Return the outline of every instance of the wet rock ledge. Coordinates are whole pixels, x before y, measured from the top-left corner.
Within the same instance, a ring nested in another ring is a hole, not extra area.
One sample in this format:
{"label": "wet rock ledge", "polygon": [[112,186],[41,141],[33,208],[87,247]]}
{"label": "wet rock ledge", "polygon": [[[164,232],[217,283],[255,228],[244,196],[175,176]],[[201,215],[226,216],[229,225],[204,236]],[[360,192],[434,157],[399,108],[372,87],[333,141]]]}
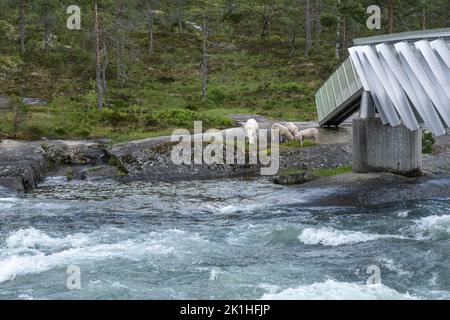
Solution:
{"label": "wet rock ledge", "polygon": [[[77,179],[99,180],[109,178],[121,181],[161,181],[168,182],[172,181],[227,178],[236,177],[258,177],[260,173],[260,165],[229,165],[225,164],[177,165],[172,163],[171,158],[172,144],[169,137],[159,137],[119,144],[111,146],[101,141],[81,141],[51,140],[32,142],[24,142],[12,140],[3,140],[0,144],[0,186],[9,189],[21,192],[30,190],[40,182],[46,175],[59,176],[66,176],[68,180]],[[306,148],[281,151],[280,156],[280,169],[295,168],[311,169],[336,167],[349,164],[351,160],[351,147],[347,144],[331,144]]]}
{"label": "wet rock ledge", "polygon": [[0,187],[20,192],[28,191],[32,189],[48,174],[55,173],[67,175],[67,172],[73,172],[73,166],[79,170],[86,170],[97,165],[106,165],[108,157],[105,147],[102,143],[85,141],[48,141],[26,142],[11,140],[4,140],[0,142]]}

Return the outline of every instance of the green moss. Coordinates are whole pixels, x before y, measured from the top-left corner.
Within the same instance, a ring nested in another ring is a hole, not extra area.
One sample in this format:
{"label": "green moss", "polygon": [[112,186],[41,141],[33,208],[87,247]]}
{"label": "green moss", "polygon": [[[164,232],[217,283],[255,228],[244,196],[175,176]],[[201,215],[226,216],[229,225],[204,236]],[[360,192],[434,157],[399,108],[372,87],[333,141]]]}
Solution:
{"label": "green moss", "polygon": [[72,168],[69,168],[66,173],[67,182],[68,181],[69,181],[73,180],[74,176],[74,172]]}
{"label": "green moss", "polygon": [[422,153],[427,154],[431,154],[433,151],[433,147],[435,143],[435,140],[432,134],[433,133],[425,132],[424,131],[422,138],[422,143],[423,147],[422,148]]}
{"label": "green moss", "polygon": [[298,168],[291,168],[287,169],[280,171],[278,175],[281,176],[289,176],[299,174],[305,171],[305,170]]}
{"label": "green moss", "polygon": [[314,142],[309,140],[305,140],[302,147],[301,142],[297,140],[293,140],[285,143],[280,144],[280,149],[283,150],[289,149],[302,148],[315,146],[318,144]]}
{"label": "green moss", "polygon": [[113,155],[110,155],[108,162],[109,165],[116,167],[117,170],[117,174],[120,176],[124,176],[128,174],[128,172],[119,159]]}
{"label": "green moss", "polygon": [[311,172],[314,176],[319,177],[328,177],[335,176],[343,174],[352,172],[352,166],[348,165],[350,166],[345,166],[334,168],[324,169],[320,169],[312,170]]}
{"label": "green moss", "polygon": [[[309,171],[313,176],[318,177],[330,177],[352,172],[352,166],[344,166],[340,167],[324,169],[316,169]],[[291,168],[281,171],[280,170],[279,176],[288,176],[292,175],[299,174],[305,171],[304,169],[296,168]]]}

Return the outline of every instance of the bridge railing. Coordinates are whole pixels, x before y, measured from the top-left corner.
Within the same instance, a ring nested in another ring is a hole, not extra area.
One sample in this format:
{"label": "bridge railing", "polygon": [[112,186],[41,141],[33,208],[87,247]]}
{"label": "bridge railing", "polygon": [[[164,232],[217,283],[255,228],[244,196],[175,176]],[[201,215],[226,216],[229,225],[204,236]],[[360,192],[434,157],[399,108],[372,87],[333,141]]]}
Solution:
{"label": "bridge railing", "polygon": [[362,89],[363,86],[350,57],[333,73],[333,74],[318,91],[315,96],[318,114],[319,123],[323,124],[331,114]]}

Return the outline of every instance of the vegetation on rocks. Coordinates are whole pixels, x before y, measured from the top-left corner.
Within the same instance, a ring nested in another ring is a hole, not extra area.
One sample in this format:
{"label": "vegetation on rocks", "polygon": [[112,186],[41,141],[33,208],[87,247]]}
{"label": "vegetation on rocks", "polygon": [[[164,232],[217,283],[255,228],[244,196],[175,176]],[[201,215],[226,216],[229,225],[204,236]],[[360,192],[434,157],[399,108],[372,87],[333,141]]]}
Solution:
{"label": "vegetation on rocks", "polygon": [[[346,165],[348,166],[344,166],[333,168],[319,169],[315,169],[307,171],[311,176],[319,178],[336,176],[339,175],[352,172],[352,166],[350,165]],[[291,168],[284,170],[279,173],[279,176],[283,177],[286,176],[293,176],[304,173],[306,169],[294,168]]]}
{"label": "vegetation on rocks", "polygon": [[433,153],[433,147],[435,143],[435,140],[431,132],[424,132],[422,138],[422,153],[426,154],[430,154]]}

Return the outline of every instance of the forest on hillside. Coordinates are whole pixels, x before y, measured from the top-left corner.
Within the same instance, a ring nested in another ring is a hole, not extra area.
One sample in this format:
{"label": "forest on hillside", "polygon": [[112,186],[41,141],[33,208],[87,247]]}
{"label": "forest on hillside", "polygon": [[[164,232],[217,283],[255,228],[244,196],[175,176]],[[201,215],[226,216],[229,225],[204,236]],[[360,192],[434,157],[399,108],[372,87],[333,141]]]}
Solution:
{"label": "forest on hillside", "polygon": [[[229,114],[248,113],[289,120],[312,120],[316,119],[314,93],[340,62],[348,56],[347,51],[354,38],[388,33],[450,27],[450,0],[207,0],[85,0],[69,1],[47,0],[0,0],[0,98],[10,103],[0,108],[0,137],[24,139],[57,138],[110,138],[114,141],[124,141],[168,133],[175,127],[192,128],[194,120],[202,120],[205,128],[222,128],[232,125]],[[381,30],[369,30],[366,25],[369,5],[377,5],[382,9]],[[80,30],[68,28],[67,22],[72,13],[66,9],[72,4],[80,8]],[[31,106],[23,103],[23,97],[39,98],[43,103]]]}

